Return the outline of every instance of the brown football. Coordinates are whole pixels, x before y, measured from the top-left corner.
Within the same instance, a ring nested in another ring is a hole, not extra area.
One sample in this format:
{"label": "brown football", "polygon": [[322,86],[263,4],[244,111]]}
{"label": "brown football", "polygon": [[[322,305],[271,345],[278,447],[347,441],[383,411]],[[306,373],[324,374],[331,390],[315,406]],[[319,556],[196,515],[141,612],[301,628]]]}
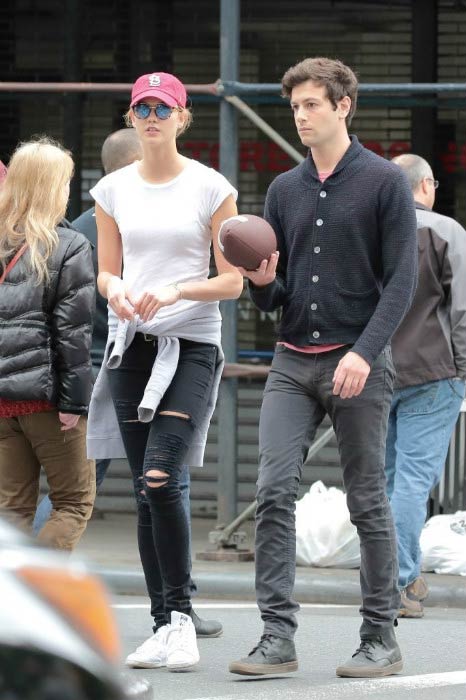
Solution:
{"label": "brown football", "polygon": [[277,243],[274,231],[270,224],[264,219],[255,215],[244,215],[240,214],[229,218],[222,222],[218,236],[219,246],[225,257],[232,265],[250,270],[256,270],[264,259],[268,260],[271,254],[277,250]]}

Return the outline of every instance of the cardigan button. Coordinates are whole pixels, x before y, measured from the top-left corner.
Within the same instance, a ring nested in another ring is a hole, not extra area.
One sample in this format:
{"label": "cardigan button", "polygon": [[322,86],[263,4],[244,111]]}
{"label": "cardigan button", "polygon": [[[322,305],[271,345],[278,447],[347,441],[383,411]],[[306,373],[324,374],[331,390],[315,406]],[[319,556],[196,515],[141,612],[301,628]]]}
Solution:
{"label": "cardigan button", "polygon": [[317,275],[313,275],[312,277],[312,281],[313,283],[317,283],[319,280],[319,276]]}
{"label": "cardigan button", "polygon": [[318,339],[320,337],[320,333],[318,331],[314,331],[312,334],[313,338]]}

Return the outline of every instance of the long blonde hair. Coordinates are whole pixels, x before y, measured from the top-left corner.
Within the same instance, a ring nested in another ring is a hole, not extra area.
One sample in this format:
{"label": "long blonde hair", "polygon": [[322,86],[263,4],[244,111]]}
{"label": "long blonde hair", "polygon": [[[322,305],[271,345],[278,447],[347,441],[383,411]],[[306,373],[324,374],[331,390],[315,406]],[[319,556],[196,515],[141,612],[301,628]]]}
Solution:
{"label": "long blonde hair", "polygon": [[9,163],[7,175],[0,188],[0,270],[4,270],[8,261],[24,243],[28,244],[30,263],[38,284],[49,279],[47,262],[58,243],[57,225],[65,215],[68,198],[67,186],[72,176],[74,167],[71,154],[58,143],[47,137],[43,137],[18,145]]}

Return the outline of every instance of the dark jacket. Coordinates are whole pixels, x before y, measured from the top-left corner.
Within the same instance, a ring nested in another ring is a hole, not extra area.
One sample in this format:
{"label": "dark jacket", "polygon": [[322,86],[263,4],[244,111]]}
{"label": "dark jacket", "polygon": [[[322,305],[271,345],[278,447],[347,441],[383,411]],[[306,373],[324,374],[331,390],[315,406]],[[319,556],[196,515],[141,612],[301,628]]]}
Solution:
{"label": "dark jacket", "polygon": [[396,371],[396,388],[416,385],[456,376],[466,379],[466,232],[461,225],[451,218],[434,212],[416,202],[418,227],[419,269],[419,282],[413,304],[392,339],[393,359]]}
{"label": "dark jacket", "polygon": [[353,349],[371,365],[388,342],[410,306],[416,286],[417,268],[416,224],[414,201],[407,179],[399,167],[364,148],[353,135],[351,144],[332,174],[322,183],[319,179],[311,154],[301,164],[276,178],[268,190],[264,215],[276,232],[280,256],[276,280],[265,287],[250,286],[251,298],[262,311],[269,311],[283,306],[278,338],[298,346],[341,343],[353,345]]}
{"label": "dark jacket", "polygon": [[59,243],[48,263],[50,283],[38,285],[28,265],[29,255],[27,249],[0,287],[0,397],[13,400],[49,400],[62,412],[80,414],[87,412],[93,382],[90,351],[95,291],[95,284],[90,245],[83,235],[67,228],[58,227]]}
{"label": "dark jacket", "polygon": [[[103,360],[108,333],[108,301],[97,290],[96,295],[96,308],[92,338],[91,355],[93,365],[95,370],[99,370]],[[92,255],[95,275],[97,279],[98,270],[97,253],[97,231],[95,215],[95,208],[93,207],[86,211],[71,223],[72,228],[83,233],[93,246]]]}

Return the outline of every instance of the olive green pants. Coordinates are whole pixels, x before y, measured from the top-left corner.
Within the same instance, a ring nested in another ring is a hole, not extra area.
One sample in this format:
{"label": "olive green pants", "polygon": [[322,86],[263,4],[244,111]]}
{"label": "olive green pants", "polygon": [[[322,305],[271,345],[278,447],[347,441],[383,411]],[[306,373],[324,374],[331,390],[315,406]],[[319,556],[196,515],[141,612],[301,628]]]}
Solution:
{"label": "olive green pants", "polygon": [[11,522],[30,532],[37,505],[39,493],[39,478],[42,465],[47,478],[52,506],[51,516],[39,533],[37,539],[42,543],[62,550],[71,550],[78,542],[92,513],[95,496],[95,462],[86,458],[86,433],[87,419],[81,416],[76,427],[67,431],[62,431],[57,411],[49,411],[11,418],[0,418],[0,514]]}

